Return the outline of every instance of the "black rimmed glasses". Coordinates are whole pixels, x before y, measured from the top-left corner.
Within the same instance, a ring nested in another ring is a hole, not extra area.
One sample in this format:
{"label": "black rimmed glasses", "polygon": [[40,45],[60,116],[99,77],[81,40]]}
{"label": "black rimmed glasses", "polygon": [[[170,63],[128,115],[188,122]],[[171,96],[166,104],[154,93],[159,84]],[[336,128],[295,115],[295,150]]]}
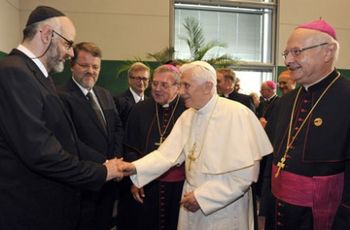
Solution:
{"label": "black rimmed glasses", "polygon": [[301,48],[302,49],[298,48],[293,48],[289,50],[285,50],[282,54],[283,58],[286,59],[289,53],[294,57],[298,57],[301,53],[307,50],[315,48],[329,44],[330,43],[324,42],[326,43],[323,43],[307,47]]}
{"label": "black rimmed glasses", "polygon": [[133,80],[146,82],[150,79],[146,77],[142,77],[136,76],[137,77],[133,76],[128,77]]}
{"label": "black rimmed glasses", "polygon": [[62,35],[54,30],[52,30],[54,34],[55,34],[57,35],[65,41],[66,49],[68,50],[72,48],[74,43],[75,42],[66,38]]}

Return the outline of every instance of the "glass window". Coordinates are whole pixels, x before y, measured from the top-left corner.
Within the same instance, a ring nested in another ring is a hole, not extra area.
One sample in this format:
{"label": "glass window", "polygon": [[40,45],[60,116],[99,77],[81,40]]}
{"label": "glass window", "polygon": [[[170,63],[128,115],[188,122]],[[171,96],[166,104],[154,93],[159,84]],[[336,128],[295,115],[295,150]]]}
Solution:
{"label": "glass window", "polygon": [[[214,58],[224,54],[228,54],[233,58],[241,62],[244,67],[244,71],[237,71],[237,75],[242,81],[242,89],[248,93],[254,91],[259,92],[262,81],[271,80],[275,69],[274,45],[275,41],[274,37],[276,24],[275,19],[276,6],[274,0],[236,1],[211,1],[204,4],[205,1],[181,1],[174,0],[174,15],[173,42],[175,50],[175,58],[180,59],[190,59],[190,51],[187,43],[180,38],[187,35],[184,26],[184,22],[187,17],[193,17],[199,22],[204,34],[205,42],[209,42],[215,40],[225,43],[227,47],[217,47],[210,50],[204,58],[205,59]],[[260,71],[258,65],[262,66]],[[253,67],[249,68],[250,64]]]}

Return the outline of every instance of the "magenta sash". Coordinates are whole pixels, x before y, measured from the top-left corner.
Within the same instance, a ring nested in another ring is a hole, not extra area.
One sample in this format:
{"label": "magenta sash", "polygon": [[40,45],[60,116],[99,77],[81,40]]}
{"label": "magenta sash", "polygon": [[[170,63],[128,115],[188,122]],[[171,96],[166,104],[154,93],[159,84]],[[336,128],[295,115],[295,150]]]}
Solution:
{"label": "magenta sash", "polygon": [[330,230],[332,225],[333,220],[341,201],[343,189],[344,177],[344,173],[341,173],[329,176],[320,176],[308,177],[299,175],[282,170],[277,178],[274,176],[278,168],[274,165],[272,167],[272,192],[276,198],[290,204],[312,208],[314,230]]}

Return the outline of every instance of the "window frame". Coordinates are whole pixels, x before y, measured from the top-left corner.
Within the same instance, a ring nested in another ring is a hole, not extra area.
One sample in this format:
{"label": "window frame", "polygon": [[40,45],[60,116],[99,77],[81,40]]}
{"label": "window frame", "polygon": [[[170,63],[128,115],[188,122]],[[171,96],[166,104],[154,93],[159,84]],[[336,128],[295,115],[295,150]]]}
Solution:
{"label": "window frame", "polygon": [[246,70],[266,72],[271,72],[273,80],[277,69],[276,63],[277,57],[276,58],[277,42],[277,30],[278,8],[278,0],[271,0],[271,2],[259,2],[247,1],[225,0],[170,0],[170,21],[169,19],[170,26],[170,30],[169,43],[172,48],[175,44],[175,3],[194,4],[217,5],[229,7],[238,7],[263,8],[270,9],[272,12],[271,21],[272,19],[271,38],[271,62],[267,63],[257,62],[240,61],[238,66],[235,67],[235,70]]}

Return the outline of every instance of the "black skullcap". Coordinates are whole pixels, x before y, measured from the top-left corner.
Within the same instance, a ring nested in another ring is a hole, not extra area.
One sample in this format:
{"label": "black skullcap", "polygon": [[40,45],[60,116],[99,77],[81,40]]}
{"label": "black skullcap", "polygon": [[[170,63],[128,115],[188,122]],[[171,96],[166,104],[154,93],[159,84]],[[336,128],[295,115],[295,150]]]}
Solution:
{"label": "black skullcap", "polygon": [[38,6],[37,8],[32,11],[28,19],[26,26],[48,19],[53,17],[66,16],[62,12],[54,8],[47,6]]}

